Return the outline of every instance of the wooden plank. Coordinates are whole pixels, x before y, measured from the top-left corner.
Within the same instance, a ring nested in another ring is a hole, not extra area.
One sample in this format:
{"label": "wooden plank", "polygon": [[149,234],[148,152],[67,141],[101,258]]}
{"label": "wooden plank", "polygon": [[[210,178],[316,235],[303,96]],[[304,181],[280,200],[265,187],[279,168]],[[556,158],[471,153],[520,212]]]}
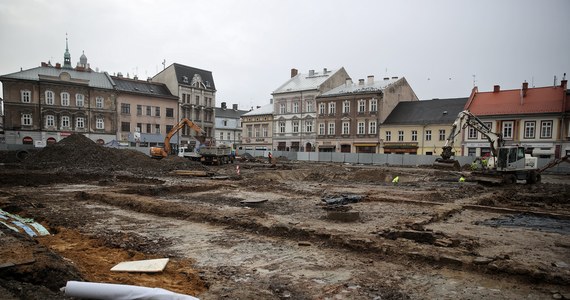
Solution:
{"label": "wooden plank", "polygon": [[164,258],[158,259],[145,260],[122,262],[111,268],[111,271],[122,272],[162,272],[166,266],[169,260],[168,258]]}

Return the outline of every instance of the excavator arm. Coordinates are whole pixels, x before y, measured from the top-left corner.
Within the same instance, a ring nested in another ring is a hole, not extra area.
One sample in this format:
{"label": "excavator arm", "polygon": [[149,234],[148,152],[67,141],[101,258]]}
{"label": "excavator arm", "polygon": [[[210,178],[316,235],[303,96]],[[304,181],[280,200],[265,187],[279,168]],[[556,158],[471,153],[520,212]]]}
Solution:
{"label": "excavator arm", "polygon": [[204,130],[197,125],[193,122],[186,118],[181,120],[169,131],[164,140],[164,148],[156,147],[151,147],[150,152],[152,158],[157,158],[159,159],[168,156],[171,150],[170,141],[173,136],[181,129],[185,126],[187,126],[195,131],[198,135],[194,136],[202,145],[206,139]]}

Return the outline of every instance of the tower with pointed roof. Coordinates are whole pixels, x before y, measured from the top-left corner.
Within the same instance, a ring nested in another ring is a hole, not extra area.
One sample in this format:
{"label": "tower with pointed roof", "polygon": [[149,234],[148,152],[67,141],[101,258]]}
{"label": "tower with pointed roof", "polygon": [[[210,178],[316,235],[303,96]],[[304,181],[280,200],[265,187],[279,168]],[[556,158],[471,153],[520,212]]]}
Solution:
{"label": "tower with pointed roof", "polygon": [[64,54],[64,63],[63,67],[66,68],[72,68],[71,63],[71,56],[68,49],[68,39],[66,35],[66,50]]}

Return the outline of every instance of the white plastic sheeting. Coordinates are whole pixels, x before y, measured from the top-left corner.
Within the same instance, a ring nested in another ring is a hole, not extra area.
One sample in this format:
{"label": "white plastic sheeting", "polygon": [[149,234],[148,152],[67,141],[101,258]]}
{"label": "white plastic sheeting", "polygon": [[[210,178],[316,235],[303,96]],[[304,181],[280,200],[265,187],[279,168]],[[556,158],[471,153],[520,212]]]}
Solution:
{"label": "white plastic sheeting", "polygon": [[72,281],[68,281],[66,285],[63,289],[66,296],[80,298],[104,300],[177,300],[198,300],[200,299],[190,296],[176,293],[160,288],[151,288],[128,285]]}

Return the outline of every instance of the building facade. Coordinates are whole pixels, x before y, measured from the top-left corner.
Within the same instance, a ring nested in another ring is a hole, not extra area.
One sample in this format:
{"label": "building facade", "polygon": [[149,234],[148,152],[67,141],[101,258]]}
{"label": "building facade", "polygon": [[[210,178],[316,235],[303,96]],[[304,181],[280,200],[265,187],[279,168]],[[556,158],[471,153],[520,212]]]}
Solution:
{"label": "building facade", "polygon": [[[121,76],[111,76],[113,85],[117,92],[117,107],[118,125],[117,140],[122,144],[126,144],[142,146],[163,146],[166,135],[178,121],[178,97],[172,95],[165,84],[139,80],[137,78],[131,79],[125,78]],[[176,144],[176,135],[170,142]]]}
{"label": "building facade", "polygon": [[[479,92],[477,87],[474,88],[465,108],[480,119],[494,132],[502,135],[506,145],[521,145],[531,149],[534,156],[545,158],[556,158],[570,154],[570,135],[568,129],[570,125],[568,118],[569,106],[568,99],[567,80],[562,80],[560,85],[544,87],[529,88],[527,82],[523,82],[521,89],[501,90],[500,85],[495,85],[493,91],[487,92]],[[463,148],[463,155],[484,156],[490,153],[490,147],[485,138],[472,129],[465,133]]]}
{"label": "building facade", "polygon": [[326,68],[319,72],[311,70],[306,74],[301,74],[295,69],[291,69],[291,78],[272,93],[274,101],[274,116],[273,149],[281,151],[315,151],[316,139],[316,97],[323,93],[341,85],[349,76],[343,67],[337,70],[327,70]]}
{"label": "building facade", "polygon": [[[168,88],[172,94],[178,97],[178,118],[187,118],[199,126],[205,132],[206,136],[210,138],[214,137],[216,92],[212,72],[175,63],[160,72],[151,79],[154,82],[164,83]],[[179,144],[183,146],[187,145],[192,146],[196,146],[195,131],[185,127],[179,131]],[[176,120],[176,123],[172,124],[173,126],[180,120]]]}
{"label": "building facade", "polygon": [[246,150],[258,150],[271,151],[274,145],[273,140],[273,121],[274,105],[272,103],[266,105],[257,107],[257,108],[245,113],[241,116],[242,132],[242,140],[241,149]]}
{"label": "building facade", "polygon": [[224,145],[232,147],[233,149],[237,149],[240,147],[242,134],[241,116],[248,111],[238,109],[238,104],[233,104],[232,108],[228,109],[226,102],[221,102],[221,108],[215,108],[215,133],[216,143],[219,145]]}
{"label": "building facade", "polygon": [[405,78],[392,77],[379,81],[375,81],[373,76],[368,76],[367,80],[361,79],[357,83],[353,83],[349,77],[345,83],[316,97],[317,121],[316,125],[317,137],[316,148],[321,152],[368,153],[381,153],[381,137],[379,133],[379,127],[398,103],[402,101],[418,101],[417,97]]}
{"label": "building facade", "polygon": [[[463,110],[468,98],[454,98],[452,99],[441,99],[401,102],[396,106],[380,127],[380,136],[382,140],[382,144],[381,153],[433,155],[440,155],[448,137],[451,131],[452,126],[458,115]],[[461,155],[462,134],[454,138],[453,150],[457,155]]]}
{"label": "building facade", "polygon": [[41,147],[51,143],[55,143],[73,133],[80,133],[101,144],[114,140],[117,132],[116,94],[109,75],[91,70],[84,54],[75,68],[71,67],[71,57],[66,43],[66,50],[64,54],[64,66],[58,63],[54,66],[49,63],[43,63],[38,67],[0,76],[0,80],[3,84],[5,116],[4,120],[5,130],[4,141],[8,144],[31,144]]}

